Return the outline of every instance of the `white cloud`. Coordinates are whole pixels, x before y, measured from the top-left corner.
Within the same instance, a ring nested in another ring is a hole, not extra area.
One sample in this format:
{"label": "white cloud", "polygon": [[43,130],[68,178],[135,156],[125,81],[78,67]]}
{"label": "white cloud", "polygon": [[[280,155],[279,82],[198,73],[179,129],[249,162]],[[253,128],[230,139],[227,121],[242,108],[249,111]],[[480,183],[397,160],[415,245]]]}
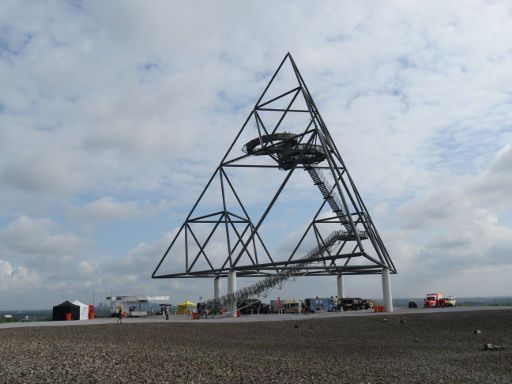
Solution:
{"label": "white cloud", "polygon": [[82,261],[79,263],[79,267],[86,273],[90,273],[97,269],[97,266],[96,266],[91,263],[87,261]]}
{"label": "white cloud", "polygon": [[87,287],[87,280],[93,277],[92,273],[95,269],[95,262],[86,259],[91,248],[89,242],[71,232],[62,229],[60,225],[50,219],[36,219],[26,216],[22,216],[12,221],[6,228],[0,231],[0,255],[2,271],[3,291],[11,291],[18,295],[25,290],[40,289],[41,294],[51,291],[60,290],[70,290],[75,286]]}
{"label": "white cloud", "polygon": [[49,219],[34,219],[27,216],[22,216],[13,221],[4,229],[0,233],[0,239],[3,247],[14,255],[20,255],[37,263],[44,262],[48,260],[57,260],[60,258],[65,258],[80,252],[82,248],[87,247],[87,242],[69,231],[60,232],[60,225]]}
{"label": "white cloud", "polygon": [[8,261],[0,260],[0,292],[5,292],[8,294],[11,292],[26,290],[38,285],[40,281],[38,274],[30,271],[26,268],[22,266],[14,268]]}
{"label": "white cloud", "polygon": [[76,214],[87,220],[103,222],[126,219],[135,219],[142,214],[140,205],[137,201],[119,202],[115,201],[112,196],[105,196],[84,205]]}
{"label": "white cloud", "polygon": [[17,158],[6,164],[3,171],[0,175],[0,179],[6,184],[22,190],[33,192],[63,192],[65,193],[78,191],[85,185],[86,178],[81,169],[80,160],[71,154],[57,148],[46,148],[42,151],[36,153],[18,154]]}

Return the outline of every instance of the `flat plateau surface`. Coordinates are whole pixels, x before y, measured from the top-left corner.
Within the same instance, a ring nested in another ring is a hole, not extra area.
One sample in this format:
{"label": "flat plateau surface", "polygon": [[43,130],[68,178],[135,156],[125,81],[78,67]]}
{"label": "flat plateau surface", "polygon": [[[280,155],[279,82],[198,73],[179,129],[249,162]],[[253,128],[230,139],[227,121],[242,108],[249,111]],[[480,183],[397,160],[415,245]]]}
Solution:
{"label": "flat plateau surface", "polygon": [[[425,311],[352,316],[344,315],[322,317],[295,315],[283,321],[221,321],[157,321],[116,323],[112,321],[91,326],[24,327],[0,329],[0,383],[85,382],[264,383],[512,383],[512,309],[491,310]],[[504,346],[504,350],[484,351],[485,343]]]}

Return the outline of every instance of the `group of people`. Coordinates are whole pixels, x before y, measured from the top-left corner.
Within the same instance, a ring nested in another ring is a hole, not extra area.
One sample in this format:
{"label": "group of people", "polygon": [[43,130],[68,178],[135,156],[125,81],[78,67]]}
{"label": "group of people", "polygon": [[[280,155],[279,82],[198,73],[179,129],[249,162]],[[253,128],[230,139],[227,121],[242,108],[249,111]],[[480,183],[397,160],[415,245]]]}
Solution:
{"label": "group of people", "polygon": [[[221,312],[220,307],[218,308],[215,306],[212,308],[205,303],[198,303],[196,308],[198,315],[199,313],[200,318],[204,318],[207,319],[210,314],[218,313]],[[167,306],[162,306],[162,315],[165,315],[165,320],[169,320],[171,314],[171,307],[166,305]]]}
{"label": "group of people", "polygon": [[223,316],[224,314],[224,309],[220,303],[221,302],[210,302],[208,303],[198,303],[197,306],[197,314],[198,312],[200,318],[208,319],[209,316],[215,318],[219,316]]}
{"label": "group of people", "polygon": [[197,306],[197,311],[199,314],[200,318],[204,318],[207,319],[210,313],[210,307],[205,303],[198,303]]}

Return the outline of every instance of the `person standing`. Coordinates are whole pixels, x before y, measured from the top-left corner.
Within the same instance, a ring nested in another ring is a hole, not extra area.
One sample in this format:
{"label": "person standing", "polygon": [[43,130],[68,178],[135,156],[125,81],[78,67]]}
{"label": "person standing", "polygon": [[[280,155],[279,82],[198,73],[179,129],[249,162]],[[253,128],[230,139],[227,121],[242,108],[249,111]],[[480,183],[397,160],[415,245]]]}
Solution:
{"label": "person standing", "polygon": [[169,307],[167,306],[165,306],[164,313],[165,311],[166,320],[169,320]]}
{"label": "person standing", "polygon": [[118,308],[118,321],[120,325],[122,323],[123,313],[122,308],[120,305]]}

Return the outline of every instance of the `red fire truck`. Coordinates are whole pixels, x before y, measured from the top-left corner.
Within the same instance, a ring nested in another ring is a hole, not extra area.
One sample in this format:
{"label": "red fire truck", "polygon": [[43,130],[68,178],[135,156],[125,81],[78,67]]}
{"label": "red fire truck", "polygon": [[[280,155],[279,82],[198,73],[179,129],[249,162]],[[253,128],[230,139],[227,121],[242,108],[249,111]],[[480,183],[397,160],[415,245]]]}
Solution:
{"label": "red fire truck", "polygon": [[445,298],[443,298],[441,293],[429,293],[424,300],[424,307],[426,308],[441,307],[448,307],[455,306],[456,304],[456,300],[454,296],[449,296]]}
{"label": "red fire truck", "polygon": [[424,307],[427,308],[438,307],[442,306],[442,301],[443,301],[441,293],[429,293],[424,300]]}

